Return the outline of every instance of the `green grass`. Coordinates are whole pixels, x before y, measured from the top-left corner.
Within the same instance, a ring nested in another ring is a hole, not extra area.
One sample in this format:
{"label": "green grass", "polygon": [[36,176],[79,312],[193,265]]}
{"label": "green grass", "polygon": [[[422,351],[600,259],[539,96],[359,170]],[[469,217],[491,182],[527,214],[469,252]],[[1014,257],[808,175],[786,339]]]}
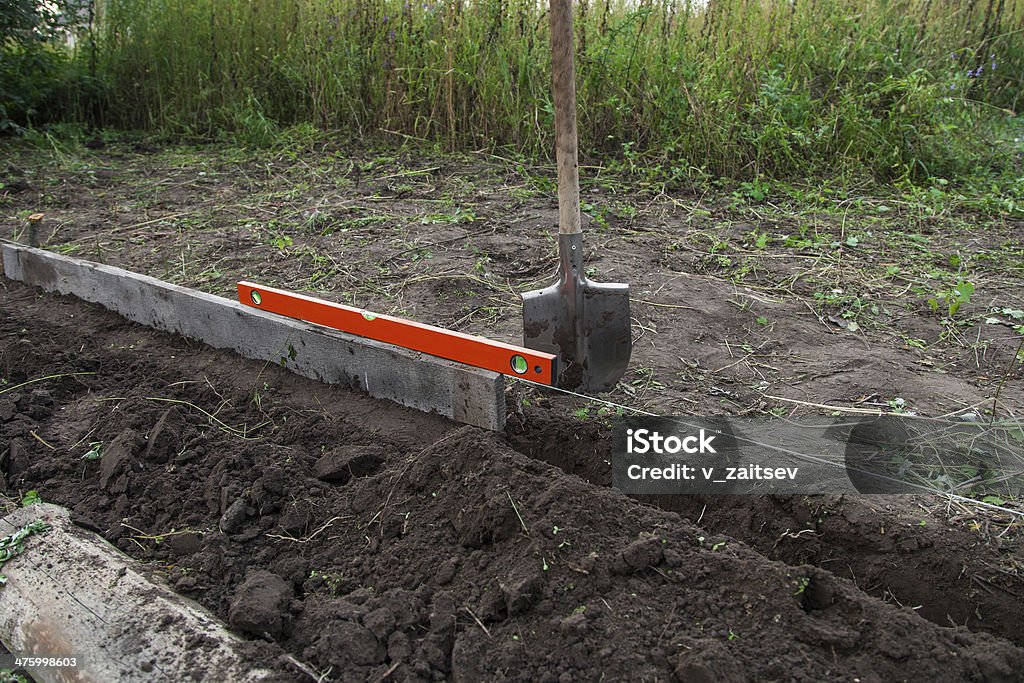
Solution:
{"label": "green grass", "polygon": [[[576,5],[580,133],[586,156],[612,159],[641,178],[678,183],[712,175],[743,179],[742,193],[755,198],[764,194],[757,179],[850,174],[888,180],[1004,175],[1012,171],[1013,144],[999,136],[1009,112],[1019,107],[1024,66],[1024,0],[831,0],[715,0],[707,4],[669,0],[610,0]],[[227,136],[246,145],[265,146],[308,140],[315,128],[334,130],[340,134],[426,140],[452,150],[503,149],[529,155],[549,154],[553,143],[546,3],[522,0],[482,0],[472,3],[406,3],[400,0],[309,0],[252,3],[239,0],[122,0],[108,4],[79,42],[67,68],[65,89],[48,88],[49,109],[39,111],[29,123],[56,118],[208,138]]]}
{"label": "green grass", "polygon": [[[24,552],[27,538],[32,535],[46,532],[50,529],[49,525],[41,520],[37,520],[27,524],[12,533],[0,538],[0,570],[3,564]],[[7,578],[0,573],[0,590],[6,584]],[[23,499],[22,506],[33,504],[38,501],[38,495],[35,500],[27,503]]]}

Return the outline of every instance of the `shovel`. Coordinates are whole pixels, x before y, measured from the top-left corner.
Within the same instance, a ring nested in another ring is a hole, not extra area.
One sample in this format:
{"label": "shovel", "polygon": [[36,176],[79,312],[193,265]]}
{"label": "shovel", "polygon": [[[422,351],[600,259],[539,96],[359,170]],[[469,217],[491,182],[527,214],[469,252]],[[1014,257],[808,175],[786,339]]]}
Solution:
{"label": "shovel", "polygon": [[524,347],[558,355],[562,368],[559,385],[565,388],[599,392],[613,389],[627,368],[631,353],[631,335],[628,285],[596,283],[587,279],[584,271],[583,242],[580,218],[572,10],[572,0],[550,0],[553,93],[555,116],[559,209],[559,270],[557,283],[542,289],[523,293]]}

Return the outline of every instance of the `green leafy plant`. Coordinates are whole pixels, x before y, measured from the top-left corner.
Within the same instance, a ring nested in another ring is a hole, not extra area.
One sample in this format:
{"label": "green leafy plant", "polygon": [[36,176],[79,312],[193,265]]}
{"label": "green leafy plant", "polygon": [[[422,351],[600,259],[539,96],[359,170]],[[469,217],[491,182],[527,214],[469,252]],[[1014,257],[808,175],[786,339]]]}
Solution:
{"label": "green leafy plant", "polygon": [[29,683],[29,679],[25,676],[19,673],[15,673],[9,669],[0,669],[0,683]]}
{"label": "green leafy plant", "polygon": [[282,233],[276,233],[271,237],[270,242],[274,247],[283,252],[293,245],[293,241],[291,237]]}
{"label": "green leafy plant", "polygon": [[[34,534],[44,533],[50,529],[49,525],[41,520],[37,520],[26,525],[11,534],[0,538],[0,570],[5,562],[21,554],[25,551],[25,540],[30,536]],[[2,574],[0,574],[0,587],[7,583],[7,578]]]}
{"label": "green leafy plant", "polygon": [[754,202],[759,202],[763,201],[768,197],[770,190],[770,185],[766,182],[760,179],[755,179],[748,182],[742,182],[740,185],[740,195]]}
{"label": "green leafy plant", "polygon": [[89,450],[81,456],[81,459],[88,461],[95,461],[101,459],[103,443],[101,442],[89,442]]}
{"label": "green leafy plant", "polygon": [[886,405],[895,413],[906,413],[906,400],[901,397],[896,397],[886,401]]}
{"label": "green leafy plant", "polygon": [[948,318],[953,319],[964,304],[969,303],[975,291],[974,284],[961,278],[955,285],[927,300],[928,304],[934,314],[944,310]]}

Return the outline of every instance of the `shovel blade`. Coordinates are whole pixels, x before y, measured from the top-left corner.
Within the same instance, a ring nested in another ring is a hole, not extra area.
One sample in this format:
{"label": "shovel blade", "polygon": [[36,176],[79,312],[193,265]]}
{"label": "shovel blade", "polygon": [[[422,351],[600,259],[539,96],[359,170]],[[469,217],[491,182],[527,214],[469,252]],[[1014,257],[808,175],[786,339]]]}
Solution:
{"label": "shovel blade", "polygon": [[599,392],[612,390],[628,368],[631,352],[631,335],[628,284],[595,283],[579,276],[568,276],[563,272],[559,282],[546,288],[523,293],[524,346],[557,355],[562,369],[558,384],[563,388]]}
{"label": "shovel blade", "polygon": [[627,370],[630,361],[632,344],[628,285],[620,283],[595,283],[587,281],[583,288],[583,344],[584,386],[587,391],[612,391]]}

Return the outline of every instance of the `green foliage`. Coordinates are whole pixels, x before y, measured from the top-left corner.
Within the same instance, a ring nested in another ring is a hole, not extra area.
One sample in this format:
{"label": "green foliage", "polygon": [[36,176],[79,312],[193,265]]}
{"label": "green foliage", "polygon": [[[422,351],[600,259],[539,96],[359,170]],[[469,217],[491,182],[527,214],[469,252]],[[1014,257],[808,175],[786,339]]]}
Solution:
{"label": "green foliage", "polygon": [[[0,133],[21,132],[26,127],[66,118],[75,119],[97,106],[103,88],[100,80],[85,70],[95,67],[95,60],[85,57],[84,53],[68,47],[68,39],[73,33],[69,27],[79,25],[84,21],[89,24],[88,30],[82,29],[82,43],[92,36],[92,17],[90,0],[53,0],[46,2],[31,0],[7,0],[0,4]],[[87,54],[95,55],[90,48]]]}
{"label": "green foliage", "polygon": [[81,459],[88,461],[95,461],[102,458],[102,454],[103,442],[89,442],[89,450],[81,456]]}
{"label": "green foliage", "polygon": [[73,15],[81,11],[87,0],[59,0],[55,2],[39,2],[35,0],[5,0],[0,6],[0,42],[12,41],[20,44],[51,37],[57,32],[61,24],[61,16]]}
{"label": "green foliage", "polygon": [[55,23],[55,13],[56,7],[51,7],[33,0],[6,0],[0,7],[0,41],[5,41],[9,39],[21,42],[26,42],[33,39],[33,35],[39,30],[45,31]]}
{"label": "green foliage", "polygon": [[[767,178],[847,173],[913,181],[1010,168],[1014,151],[992,132],[1020,102],[1020,73],[1024,73],[1024,0],[982,0],[964,5],[954,0],[865,0],[856,4],[807,0],[714,0],[710,2],[612,0],[576,4],[579,123],[583,151],[619,161],[640,178],[676,184],[711,175],[743,179],[739,195],[757,203],[769,197]],[[444,144],[450,149],[510,148],[529,155],[549,154],[553,146],[546,3],[498,0],[463,3],[333,0],[255,3],[244,0],[118,0],[106,3],[99,22],[84,22],[73,50],[47,49],[70,59],[61,75],[38,70],[7,94],[18,108],[20,122],[59,117],[213,138],[226,137],[251,146],[270,146],[297,123],[362,136],[387,131]],[[52,107],[39,117],[41,101]],[[14,0],[23,9],[36,3]]]}
{"label": "green foliage", "polygon": [[[30,535],[48,532],[51,527],[39,519],[24,526],[8,535],[0,537],[0,569],[9,560],[23,553],[25,549],[25,541]],[[6,585],[7,579],[0,573],[0,586]]]}
{"label": "green foliage", "polygon": [[944,312],[949,319],[954,318],[963,305],[969,303],[975,290],[974,284],[961,278],[957,283],[928,300],[929,306],[934,313]]}
{"label": "green foliage", "polygon": [[20,673],[15,673],[8,669],[0,669],[0,683],[29,683],[29,679]]}

